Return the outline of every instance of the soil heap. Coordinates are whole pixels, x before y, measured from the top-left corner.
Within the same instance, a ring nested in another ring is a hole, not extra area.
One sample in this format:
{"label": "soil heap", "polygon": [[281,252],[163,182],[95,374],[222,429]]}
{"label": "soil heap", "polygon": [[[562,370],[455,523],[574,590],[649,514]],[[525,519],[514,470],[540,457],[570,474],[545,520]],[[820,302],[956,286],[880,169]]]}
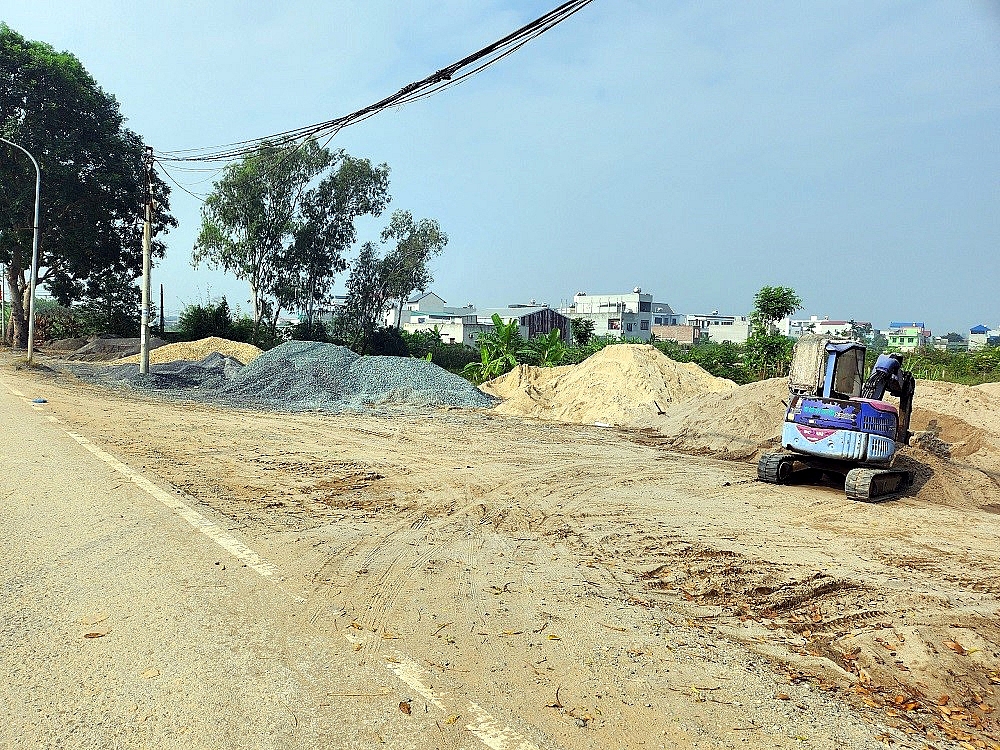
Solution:
{"label": "soil heap", "polygon": [[491,395],[506,396],[506,400],[496,408],[497,413],[529,416],[546,420],[585,424],[597,423],[633,427],[645,427],[658,425],[659,415],[673,403],[708,393],[721,395],[737,387],[732,381],[712,376],[696,364],[675,362],[650,345],[621,344],[606,347],[578,365],[555,368],[538,368],[523,366],[483,386],[483,390]]}
{"label": "soil heap", "polygon": [[[211,354],[216,353],[237,360],[245,366],[262,354],[262,350],[252,344],[233,341],[223,338],[213,336],[190,342],[180,342],[161,346],[150,352],[150,363],[154,364],[178,361],[200,361]],[[134,355],[117,360],[116,364],[121,363],[139,363],[139,355]]]}
{"label": "soil heap", "polygon": [[[132,338],[98,337],[92,339],[85,345],[75,350],[66,358],[70,360],[100,362],[113,360],[139,353],[140,349],[140,338]],[[164,346],[167,342],[155,337],[150,337],[148,347],[152,350]]]}

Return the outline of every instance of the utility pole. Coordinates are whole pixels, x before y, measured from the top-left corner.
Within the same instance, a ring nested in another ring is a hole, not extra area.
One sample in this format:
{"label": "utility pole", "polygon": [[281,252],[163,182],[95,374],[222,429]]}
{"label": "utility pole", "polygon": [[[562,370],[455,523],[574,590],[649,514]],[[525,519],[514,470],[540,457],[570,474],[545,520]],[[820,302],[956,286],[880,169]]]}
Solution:
{"label": "utility pole", "polygon": [[36,160],[27,150],[15,143],[0,137],[0,141],[16,148],[26,154],[31,161],[36,172],[35,201],[33,235],[33,250],[31,268],[30,286],[28,346],[27,363],[30,367],[33,363],[35,315],[35,291],[37,284],[39,253],[40,209],[40,195],[41,177],[40,168]]}
{"label": "utility pole", "polygon": [[7,338],[6,333],[6,299],[5,292],[6,270],[6,266],[0,266],[0,342],[5,343]]}
{"label": "utility pole", "polygon": [[149,369],[149,334],[150,312],[151,282],[151,228],[153,204],[152,179],[153,159],[153,152],[152,147],[146,146],[144,160],[147,178],[147,200],[145,208],[145,218],[143,232],[143,271],[141,291],[140,365],[138,370],[142,374],[147,374]]}
{"label": "utility pole", "polygon": [[164,296],[164,287],[162,283],[160,285],[160,304],[159,308],[160,326],[159,334],[161,338],[164,336],[165,330]]}

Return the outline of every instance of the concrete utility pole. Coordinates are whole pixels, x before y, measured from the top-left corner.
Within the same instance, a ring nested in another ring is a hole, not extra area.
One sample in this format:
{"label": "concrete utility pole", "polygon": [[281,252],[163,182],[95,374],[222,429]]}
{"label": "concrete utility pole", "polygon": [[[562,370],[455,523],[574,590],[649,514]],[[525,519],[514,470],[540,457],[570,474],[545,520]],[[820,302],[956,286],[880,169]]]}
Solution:
{"label": "concrete utility pole", "polygon": [[140,374],[147,374],[149,367],[149,332],[151,285],[151,228],[153,201],[152,183],[153,153],[152,147],[146,146],[144,162],[146,169],[148,191],[143,232],[143,271],[141,291],[140,363],[139,370]]}
{"label": "concrete utility pole", "polygon": [[0,342],[6,342],[6,303],[5,290],[6,270],[6,266],[0,266]]}
{"label": "concrete utility pole", "polygon": [[0,137],[1,141],[25,153],[31,161],[36,172],[35,203],[33,233],[33,250],[31,267],[29,313],[28,353],[27,360],[29,367],[33,362],[35,316],[35,292],[37,284],[39,253],[40,205],[40,195],[41,177],[40,168],[36,160],[27,150],[15,143]]}

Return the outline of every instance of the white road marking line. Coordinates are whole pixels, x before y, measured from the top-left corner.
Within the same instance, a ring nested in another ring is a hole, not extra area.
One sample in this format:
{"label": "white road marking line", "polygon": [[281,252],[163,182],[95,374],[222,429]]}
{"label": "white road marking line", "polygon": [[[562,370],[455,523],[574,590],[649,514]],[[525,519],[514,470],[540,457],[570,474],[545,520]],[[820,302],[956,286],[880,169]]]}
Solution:
{"label": "white road marking line", "polygon": [[47,417],[48,421],[55,423],[61,422],[58,418],[51,415],[50,415],[48,416]]}
{"label": "white road marking line", "polygon": [[[392,649],[392,656],[387,657],[386,666],[397,678],[416,692],[429,704],[445,714],[449,713],[448,703],[455,709],[451,714],[471,716],[473,720],[464,727],[491,750],[539,750],[538,746],[519,734],[508,725],[502,723],[476,702],[456,697],[447,692],[435,690],[430,684],[434,677],[432,673],[397,649]],[[363,639],[344,631],[345,640],[353,644],[364,643]],[[463,701],[466,707],[464,710],[460,707]]]}
{"label": "white road marking line", "polygon": [[272,576],[276,571],[276,566],[263,561],[258,554],[214,523],[178,498],[160,488],[125,464],[96,446],[82,436],[68,431],[66,433],[83,447],[163,504],[174,511],[194,528],[211,539],[260,575],[266,577]]}
{"label": "white road marking line", "polygon": [[14,395],[19,397],[22,398],[26,398],[25,394],[11,387],[9,387],[9,389]]}
{"label": "white road marking line", "polygon": [[[67,434],[87,450],[165,505],[173,510],[193,527],[210,538],[264,577],[271,577],[278,569],[272,564],[263,562],[259,555],[173,495],[163,490],[119,460],[91,443],[87,438],[67,430]],[[470,700],[466,702],[467,712],[476,720],[466,725],[466,729],[492,750],[539,750],[538,746],[520,735],[508,725],[501,723],[477,703]],[[423,697],[428,703],[444,713],[448,713],[445,702],[449,697],[434,690],[429,684],[430,672],[398,650],[394,649],[393,661],[387,661],[386,666],[399,679]],[[345,639],[353,644],[361,641],[344,632]],[[8,385],[10,391],[19,397],[27,398]],[[60,422],[58,418],[48,416],[49,421]],[[299,602],[307,601],[301,597],[292,595]]]}

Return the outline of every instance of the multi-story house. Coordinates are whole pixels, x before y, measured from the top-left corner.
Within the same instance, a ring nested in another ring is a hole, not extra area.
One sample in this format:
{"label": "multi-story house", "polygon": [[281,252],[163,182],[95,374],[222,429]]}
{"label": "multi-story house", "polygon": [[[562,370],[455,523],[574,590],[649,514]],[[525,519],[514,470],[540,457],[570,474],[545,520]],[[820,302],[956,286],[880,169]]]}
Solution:
{"label": "multi-story house", "polygon": [[929,345],[932,338],[932,332],[928,330],[923,322],[913,321],[892,321],[889,325],[889,329],[883,332],[888,341],[887,350],[899,352],[913,351],[919,348]]}
{"label": "multi-story house", "polygon": [[[634,338],[649,341],[653,320],[653,301],[652,294],[642,292],[641,288],[636,287],[631,294],[589,295],[583,291],[574,295],[572,304],[558,311],[570,319],[588,319],[594,321],[594,335],[615,337],[623,339]],[[667,313],[661,312],[661,318]],[[670,316],[675,315],[671,309]]]}

